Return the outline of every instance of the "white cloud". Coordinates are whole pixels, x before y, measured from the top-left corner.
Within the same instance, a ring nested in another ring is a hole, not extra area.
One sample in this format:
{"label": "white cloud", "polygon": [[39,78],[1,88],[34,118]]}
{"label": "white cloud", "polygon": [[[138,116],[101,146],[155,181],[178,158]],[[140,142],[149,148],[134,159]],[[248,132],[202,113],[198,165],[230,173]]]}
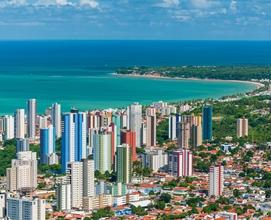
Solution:
{"label": "white cloud", "polygon": [[180,0],[162,0],[164,1],[156,5],[159,7],[168,8],[172,7],[176,7],[179,6],[180,2]]}
{"label": "white cloud", "polygon": [[80,0],[80,3],[78,3],[82,6],[87,6],[91,8],[98,8],[99,6],[99,2],[98,2],[95,0]]}
{"label": "white cloud", "polygon": [[22,6],[27,4],[27,1],[25,0],[0,0],[0,7],[15,6]]}
{"label": "white cloud", "polygon": [[26,4],[26,0],[10,0],[9,3],[13,5],[22,5]]}
{"label": "white cloud", "polygon": [[73,3],[68,1],[69,0],[40,0],[35,4],[38,5],[46,5],[44,6],[55,5],[64,6],[69,5],[73,5]]}
{"label": "white cloud", "polygon": [[215,5],[215,2],[211,0],[191,0],[191,4],[195,7],[198,8],[202,8],[202,9],[211,7],[214,3]]}

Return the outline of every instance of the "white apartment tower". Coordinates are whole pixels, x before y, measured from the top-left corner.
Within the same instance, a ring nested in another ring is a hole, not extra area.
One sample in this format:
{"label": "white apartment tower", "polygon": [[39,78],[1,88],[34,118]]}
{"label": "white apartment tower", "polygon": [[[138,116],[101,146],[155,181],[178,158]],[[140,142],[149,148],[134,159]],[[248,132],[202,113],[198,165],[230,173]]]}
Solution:
{"label": "white apartment tower", "polygon": [[5,140],[9,140],[14,138],[14,123],[15,125],[14,117],[9,115],[7,115],[3,117],[3,124],[4,138]]}
{"label": "white apartment tower", "polygon": [[179,117],[179,116],[174,115],[170,115],[168,121],[169,119],[168,135],[169,139],[172,140],[176,140],[177,136],[176,132],[177,130],[177,121]]}
{"label": "white apartment tower", "polygon": [[71,210],[71,184],[69,184],[65,183],[67,184],[62,184],[58,185],[56,190],[57,204],[57,210],[62,211]]}
{"label": "white apartment tower", "polygon": [[209,196],[220,196],[223,194],[224,182],[224,167],[220,165],[216,166],[211,166],[209,170]]}
{"label": "white apartment tower", "polygon": [[25,135],[25,110],[23,109],[17,109],[15,115],[15,137],[18,138],[24,139]]}
{"label": "white apartment tower", "polygon": [[58,138],[62,137],[61,136],[61,131],[62,133],[61,126],[61,105],[57,103],[56,103],[52,105],[51,115],[52,121],[52,123],[55,129],[57,139]]}
{"label": "white apartment tower", "polygon": [[135,103],[131,105],[127,108],[127,114],[128,118],[127,123],[127,129],[132,131],[135,132],[136,132],[136,146],[139,147],[140,147],[141,143],[141,130],[142,112],[142,105],[139,104],[139,103]]}
{"label": "white apartment tower", "polygon": [[6,170],[7,182],[7,189],[10,191],[14,191],[23,189],[27,188],[34,189],[37,187],[37,163],[36,154],[35,152],[27,151],[17,152],[17,159],[13,159],[11,163],[11,168],[7,168]]}
{"label": "white apartment tower", "polygon": [[27,109],[27,134],[30,139],[34,140],[36,135],[36,99],[30,99],[28,100]]}
{"label": "white apartment tower", "polygon": [[6,213],[6,193],[0,193],[0,219],[5,219]]}
{"label": "white apartment tower", "polygon": [[174,151],[169,153],[168,160],[168,169],[169,173],[173,176],[179,177],[186,176],[192,176],[192,152],[188,150],[184,149],[185,150],[180,150]]}
{"label": "white apartment tower", "polygon": [[94,197],[95,193],[94,186],[95,188],[94,181],[94,161],[92,160],[84,159],[80,162],[76,161],[77,162],[72,162],[68,165],[71,188],[71,207],[74,208],[81,208],[83,204],[83,197]]}

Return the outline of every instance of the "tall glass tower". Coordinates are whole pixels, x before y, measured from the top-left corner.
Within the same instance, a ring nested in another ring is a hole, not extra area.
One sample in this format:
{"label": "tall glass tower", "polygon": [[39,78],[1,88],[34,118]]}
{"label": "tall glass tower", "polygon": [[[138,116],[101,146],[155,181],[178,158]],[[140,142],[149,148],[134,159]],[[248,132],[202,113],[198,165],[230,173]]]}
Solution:
{"label": "tall glass tower", "polygon": [[213,110],[212,106],[208,105],[205,105],[203,108],[202,113],[203,121],[202,128],[203,140],[211,140],[212,138],[212,114]]}
{"label": "tall glass tower", "polygon": [[63,130],[62,131],[62,139],[61,160],[62,172],[65,173],[67,169],[67,165],[69,162],[80,161],[88,156],[87,155],[87,132],[86,113],[82,112],[78,112],[78,110],[73,110],[69,113],[66,113],[62,115]]}

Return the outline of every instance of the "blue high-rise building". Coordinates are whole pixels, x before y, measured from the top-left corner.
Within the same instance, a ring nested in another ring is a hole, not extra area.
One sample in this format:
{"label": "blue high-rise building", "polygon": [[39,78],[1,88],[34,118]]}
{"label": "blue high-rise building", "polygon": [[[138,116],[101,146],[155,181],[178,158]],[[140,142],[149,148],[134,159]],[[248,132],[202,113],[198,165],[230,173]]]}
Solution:
{"label": "blue high-rise building", "polygon": [[212,138],[212,114],[213,110],[212,106],[208,105],[206,105],[203,107],[202,114],[203,120],[202,124],[202,128],[203,140],[211,140]]}
{"label": "blue high-rise building", "polygon": [[40,163],[43,164],[51,164],[55,162],[50,163],[50,158],[51,158],[55,155],[53,155],[55,152],[55,129],[52,125],[46,128],[41,128],[40,131]]}
{"label": "blue high-rise building", "polygon": [[16,153],[23,151],[29,151],[29,139],[25,139],[19,138],[17,139],[16,140]]}
{"label": "blue high-rise building", "polygon": [[62,134],[62,141],[61,158],[61,162],[62,172],[65,173],[67,169],[67,164],[70,162],[76,161],[80,161],[83,159],[87,158],[87,132],[86,114],[81,112],[78,112],[78,110],[72,110],[71,113],[66,113],[62,115],[62,121],[63,125]]}

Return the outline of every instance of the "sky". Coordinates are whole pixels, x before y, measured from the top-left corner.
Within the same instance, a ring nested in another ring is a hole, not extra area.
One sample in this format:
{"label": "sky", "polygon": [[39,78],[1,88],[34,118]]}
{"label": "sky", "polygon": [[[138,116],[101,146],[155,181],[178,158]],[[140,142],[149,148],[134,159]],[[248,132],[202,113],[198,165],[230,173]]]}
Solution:
{"label": "sky", "polygon": [[0,0],[0,39],[9,40],[44,39],[110,39],[143,40],[271,40],[271,0]]}

